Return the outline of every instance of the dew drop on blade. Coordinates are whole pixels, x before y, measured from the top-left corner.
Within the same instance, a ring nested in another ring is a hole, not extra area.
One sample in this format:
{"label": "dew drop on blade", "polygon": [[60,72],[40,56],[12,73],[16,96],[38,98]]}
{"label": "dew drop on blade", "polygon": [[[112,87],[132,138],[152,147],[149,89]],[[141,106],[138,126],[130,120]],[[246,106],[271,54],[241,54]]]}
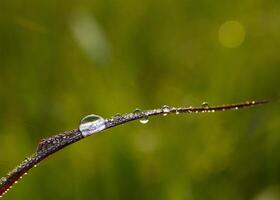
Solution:
{"label": "dew drop on blade", "polygon": [[120,117],[121,115],[122,114],[118,113],[113,117]]}
{"label": "dew drop on blade", "polygon": [[203,107],[208,107],[210,105],[206,102],[204,102],[200,105]]}
{"label": "dew drop on blade", "polygon": [[105,124],[105,120],[101,117],[97,115],[92,114],[90,115],[85,116],[87,117],[82,118],[80,122],[79,129],[84,137],[91,135],[91,134],[99,132],[105,129],[106,128]]}
{"label": "dew drop on blade", "polygon": [[170,114],[170,110],[169,106],[165,105],[162,107],[162,109],[163,113],[164,111],[163,116],[166,116],[169,112]]}
{"label": "dew drop on blade", "polygon": [[148,116],[145,116],[139,120],[141,124],[145,124],[149,122]]}
{"label": "dew drop on blade", "polygon": [[189,113],[193,113],[193,109],[192,111],[193,107],[191,106],[190,106],[186,109],[188,109],[187,112]]}
{"label": "dew drop on blade", "polygon": [[137,108],[133,111],[134,114],[138,114],[142,111],[138,108]]}

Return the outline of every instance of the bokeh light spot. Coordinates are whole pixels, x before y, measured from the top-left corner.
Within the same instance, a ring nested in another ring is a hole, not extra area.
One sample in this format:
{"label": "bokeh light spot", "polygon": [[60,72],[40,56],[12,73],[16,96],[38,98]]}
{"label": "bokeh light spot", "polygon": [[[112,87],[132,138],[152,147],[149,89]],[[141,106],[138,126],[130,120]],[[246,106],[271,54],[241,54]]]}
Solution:
{"label": "bokeh light spot", "polygon": [[71,20],[71,28],[74,36],[76,40],[80,46],[85,52],[89,57],[91,59],[95,62],[100,63],[105,63],[109,60],[110,54],[110,45],[107,39],[103,30],[94,17],[85,11],[83,12],[81,11],[76,14]]}
{"label": "bokeh light spot", "polygon": [[240,22],[236,21],[228,21],[221,25],[221,26],[219,29],[219,40],[220,42],[224,47],[233,48],[240,46],[243,42],[245,38],[246,32],[246,31],[244,27]]}

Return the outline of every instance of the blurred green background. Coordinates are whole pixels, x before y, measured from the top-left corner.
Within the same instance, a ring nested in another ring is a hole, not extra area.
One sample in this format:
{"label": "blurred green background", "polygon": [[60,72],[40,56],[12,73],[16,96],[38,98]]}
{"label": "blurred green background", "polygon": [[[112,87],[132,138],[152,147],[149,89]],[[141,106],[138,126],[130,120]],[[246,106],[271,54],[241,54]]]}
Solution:
{"label": "blurred green background", "polygon": [[[109,117],[117,113],[131,112],[136,108],[146,109],[160,107],[164,104],[172,106],[198,106],[205,100],[211,105],[261,99],[275,99],[279,98],[280,74],[280,0],[239,0],[235,1],[185,0],[94,0],[66,1],[44,0],[0,0],[0,174],[4,175],[27,156],[34,152],[40,139],[78,126],[80,118],[91,113]],[[234,199],[273,200],[280,199],[280,132],[279,101],[267,105],[250,109],[208,114],[171,116],[151,118],[148,124],[142,125],[138,122],[132,122],[93,136],[68,147],[47,159],[34,169],[6,195],[6,199],[73,199],[77,200],[92,199],[110,199],[211,200]]]}

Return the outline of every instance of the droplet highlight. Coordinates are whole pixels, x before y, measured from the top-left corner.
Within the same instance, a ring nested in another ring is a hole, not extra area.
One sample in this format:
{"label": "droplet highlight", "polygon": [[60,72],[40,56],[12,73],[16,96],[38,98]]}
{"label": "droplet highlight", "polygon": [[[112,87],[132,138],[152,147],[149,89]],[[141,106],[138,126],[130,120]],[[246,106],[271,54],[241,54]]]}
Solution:
{"label": "droplet highlight", "polygon": [[87,116],[81,119],[79,129],[84,137],[86,137],[94,133],[100,132],[106,128],[105,123],[105,119],[100,116],[92,114],[91,115],[87,115]]}

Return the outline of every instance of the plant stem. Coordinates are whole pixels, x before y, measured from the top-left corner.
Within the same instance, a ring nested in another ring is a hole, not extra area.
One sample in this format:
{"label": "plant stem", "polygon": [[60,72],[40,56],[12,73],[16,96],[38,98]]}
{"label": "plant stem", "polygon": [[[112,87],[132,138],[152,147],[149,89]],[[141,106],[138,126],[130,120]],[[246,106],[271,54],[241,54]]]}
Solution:
{"label": "plant stem", "polygon": [[[36,167],[36,165],[49,156],[67,146],[80,140],[84,138],[84,137],[79,129],[75,129],[73,130],[64,132],[50,137],[42,140],[38,145],[36,152],[32,155],[24,160],[21,164],[16,167],[5,176],[0,179],[0,197],[7,193],[11,187],[21,179],[31,168]],[[241,108],[246,108],[262,104],[268,103],[269,102],[264,100],[262,101],[247,101],[242,103],[213,106],[203,105],[199,107],[186,107],[178,108],[165,106],[161,108],[154,109],[135,112],[121,115],[110,118],[105,120],[105,129],[111,128],[131,121],[149,117],[151,116],[160,115],[187,113],[200,113],[222,111],[233,110],[237,110]]]}

